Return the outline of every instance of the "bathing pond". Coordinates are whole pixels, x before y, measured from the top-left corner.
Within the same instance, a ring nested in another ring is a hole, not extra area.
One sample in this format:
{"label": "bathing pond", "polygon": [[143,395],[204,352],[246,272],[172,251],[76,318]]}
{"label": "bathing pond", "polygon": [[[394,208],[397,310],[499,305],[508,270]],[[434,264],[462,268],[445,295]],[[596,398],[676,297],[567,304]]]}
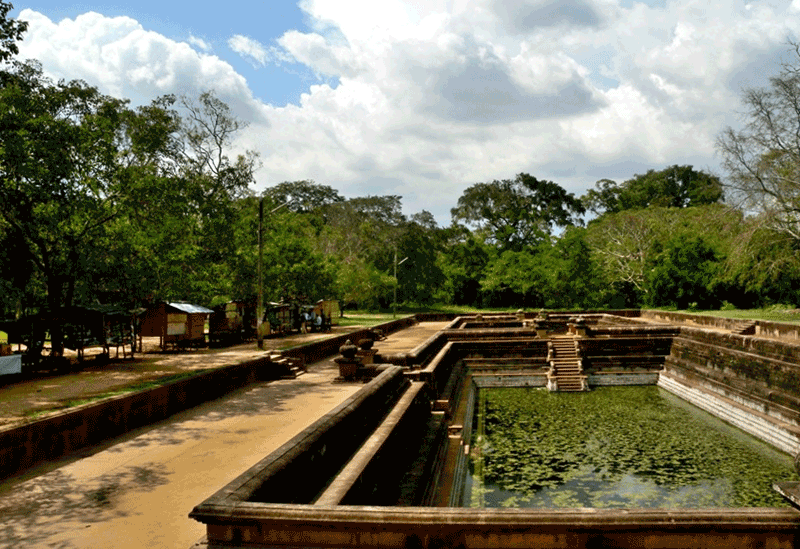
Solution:
{"label": "bathing pond", "polygon": [[555,393],[533,388],[494,388],[477,390],[468,475],[465,484],[465,505],[482,508],[503,507],[540,508],[696,508],[719,507],[783,507],[788,505],[772,488],[773,482],[796,480],[792,458],[655,386],[638,387],[599,387],[585,393]]}

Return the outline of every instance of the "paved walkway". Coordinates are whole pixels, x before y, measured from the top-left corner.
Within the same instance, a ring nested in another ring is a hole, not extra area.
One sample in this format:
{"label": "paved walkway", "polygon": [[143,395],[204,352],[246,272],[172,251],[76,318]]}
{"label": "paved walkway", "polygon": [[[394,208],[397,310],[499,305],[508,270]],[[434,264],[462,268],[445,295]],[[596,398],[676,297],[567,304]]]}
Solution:
{"label": "paved walkway", "polygon": [[[191,509],[358,390],[362,384],[331,383],[339,371],[331,359],[309,365],[309,372],[295,379],[252,384],[217,400],[180,413],[169,419],[56,463],[45,464],[24,476],[0,482],[0,548],[152,548],[187,549],[206,533],[203,525],[187,517]],[[385,346],[395,352],[413,349],[443,327],[447,323],[424,323],[389,336]]]}

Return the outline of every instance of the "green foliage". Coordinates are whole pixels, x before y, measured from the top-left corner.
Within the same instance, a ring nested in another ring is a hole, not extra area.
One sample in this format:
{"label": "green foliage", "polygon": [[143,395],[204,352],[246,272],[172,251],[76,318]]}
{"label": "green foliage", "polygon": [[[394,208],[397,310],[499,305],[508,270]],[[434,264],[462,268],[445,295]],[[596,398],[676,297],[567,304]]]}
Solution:
{"label": "green foliage", "polygon": [[405,301],[423,304],[429,304],[435,302],[435,289],[441,287],[445,279],[444,273],[437,262],[438,255],[443,246],[443,230],[439,229],[430,213],[424,211],[413,216],[399,227],[400,231],[397,244],[398,261],[403,261],[397,268],[397,289],[398,301]]}
{"label": "green foliage", "polygon": [[742,228],[735,236],[724,268],[723,277],[725,282],[742,290],[732,296],[728,299],[738,307],[743,308],[772,303],[788,302],[800,304],[800,242],[784,232],[778,232],[765,227],[759,218],[748,218]]}
{"label": "green foliage", "polygon": [[161,133],[145,142],[134,129],[153,123],[145,115],[128,109],[123,101],[105,96],[82,82],[54,83],[45,78],[38,64],[15,64],[13,73],[3,73],[0,91],[0,201],[5,205],[0,211],[8,236],[16,240],[20,264],[29,266],[34,279],[45,284],[48,307],[54,308],[72,304],[78,281],[86,280],[87,272],[103,244],[109,226],[121,218],[130,202],[135,199],[139,178],[132,175],[143,170],[139,160],[144,153],[157,157],[163,149],[165,137]]}
{"label": "green foliage", "polygon": [[681,309],[692,306],[706,309],[719,307],[720,301],[714,290],[719,263],[718,252],[706,242],[702,236],[693,236],[681,234],[674,236],[663,245],[663,249],[658,251],[659,246],[651,259],[647,276],[648,292],[648,304],[654,306],[673,305]]}
{"label": "green foliage", "polygon": [[718,203],[723,199],[722,184],[718,178],[702,171],[695,171],[692,166],[672,165],[660,171],[650,170],[645,175],[637,175],[620,185],[611,180],[605,179],[598,181],[595,189],[591,189],[581,198],[588,209],[598,214],[619,212],[624,210],[654,207],[664,207],[681,208]]}
{"label": "green foliage", "polygon": [[516,251],[506,250],[494,260],[487,265],[481,283],[482,290],[487,294],[487,306],[504,306],[515,303],[523,307],[544,307],[546,297],[544,293],[548,288],[546,266],[539,261],[539,250]]}
{"label": "green foliage", "polygon": [[580,201],[554,182],[537,179],[529,174],[519,173],[514,180],[494,181],[490,183],[478,183],[466,189],[451,212],[454,224],[461,220],[486,236],[488,242],[493,244],[503,251],[520,251],[529,246],[535,245],[547,238],[555,227],[565,227],[577,223],[581,214],[585,211]]}
{"label": "green foliage", "polygon": [[436,294],[437,299],[458,305],[482,306],[483,302],[480,282],[484,275],[484,271],[490,260],[496,253],[494,249],[463,227],[454,227],[445,231],[445,244],[437,259],[437,263],[445,278],[445,282]]}
{"label": "green foliage", "polygon": [[340,195],[338,191],[329,186],[316,184],[312,179],[290,182],[283,182],[264,190],[264,195],[270,197],[277,205],[286,204],[289,209],[298,213],[307,213],[318,212],[325,207],[331,204],[343,202],[344,198]]}
{"label": "green foliage", "polygon": [[13,8],[13,4],[0,0],[0,63],[6,62],[19,52],[16,42],[22,40],[22,35],[27,30],[28,22],[11,19],[8,19],[8,13]]}
{"label": "green foliage", "polygon": [[771,488],[773,482],[795,478],[790,458],[740,433],[700,411],[665,396],[655,387],[599,388],[584,394],[562,394],[530,389],[496,389],[480,391],[472,461],[473,475],[480,483],[473,491],[473,504],[485,506],[540,507],[585,507],[604,508],[625,507],[786,506],[785,502]]}
{"label": "green foliage", "polygon": [[[589,224],[586,239],[608,287],[627,290],[635,299],[626,300],[626,306],[655,305],[677,305],[678,298],[683,303],[695,302],[711,305],[740,294],[738,286],[723,275],[723,263],[734,245],[734,238],[742,229],[742,215],[717,203],[704,206],[680,208],[648,208],[640,210],[627,210],[605,215]],[[684,242],[688,243],[702,235],[702,245],[695,243],[686,249]],[[698,285],[698,279],[706,279],[705,296]],[[703,246],[714,251],[713,257],[701,254]],[[689,292],[697,298],[687,301],[681,296]],[[695,267],[703,268],[703,273],[692,273]]]}
{"label": "green foliage", "polygon": [[548,276],[547,285],[543,289],[546,297],[545,308],[584,309],[611,306],[610,302],[613,298],[612,291],[603,279],[600,267],[591,253],[590,247],[586,239],[587,229],[572,227],[566,230],[554,243],[541,260]]}

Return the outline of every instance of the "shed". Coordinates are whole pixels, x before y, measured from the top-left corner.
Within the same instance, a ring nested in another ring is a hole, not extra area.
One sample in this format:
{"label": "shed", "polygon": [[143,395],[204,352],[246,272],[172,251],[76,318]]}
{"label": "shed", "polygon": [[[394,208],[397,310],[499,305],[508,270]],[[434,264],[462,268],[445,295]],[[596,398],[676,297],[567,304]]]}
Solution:
{"label": "shed", "polygon": [[213,311],[204,307],[188,303],[178,302],[166,303],[162,302],[153,305],[145,310],[142,314],[139,329],[139,335],[143,337],[159,337],[162,350],[170,345],[175,346],[202,346],[206,345],[205,332],[205,326],[209,316]]}
{"label": "shed", "polygon": [[314,309],[314,312],[319,315],[323,315],[326,322],[334,325],[338,325],[338,320],[341,315],[341,313],[338,300],[324,299],[316,302]]}
{"label": "shed", "polygon": [[209,322],[209,341],[213,343],[224,342],[230,343],[242,341],[254,337],[256,333],[256,303],[252,300],[234,300],[214,307]]}

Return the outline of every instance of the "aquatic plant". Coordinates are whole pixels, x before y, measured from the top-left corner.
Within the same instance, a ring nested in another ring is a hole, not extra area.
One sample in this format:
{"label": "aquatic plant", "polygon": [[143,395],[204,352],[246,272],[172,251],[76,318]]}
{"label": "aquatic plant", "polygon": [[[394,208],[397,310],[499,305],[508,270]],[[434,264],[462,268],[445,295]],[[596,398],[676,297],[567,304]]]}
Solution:
{"label": "aquatic plant", "polygon": [[517,506],[522,507],[710,507],[784,506],[784,501],[771,487],[773,482],[796,479],[791,458],[655,387],[613,387],[578,394],[552,393],[543,390],[511,388],[480,390],[475,424],[479,430],[474,442],[470,502],[475,507]]}

